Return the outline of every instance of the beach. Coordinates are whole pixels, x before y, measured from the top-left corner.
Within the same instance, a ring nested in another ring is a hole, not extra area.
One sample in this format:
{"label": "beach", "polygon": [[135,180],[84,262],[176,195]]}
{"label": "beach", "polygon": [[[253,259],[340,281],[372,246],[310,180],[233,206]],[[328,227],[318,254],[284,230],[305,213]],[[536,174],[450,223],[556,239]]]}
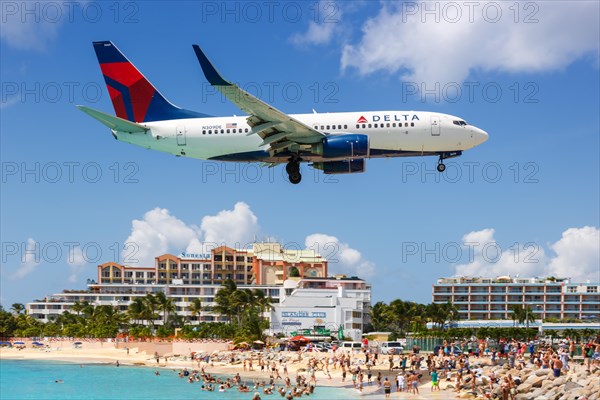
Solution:
{"label": "beach", "polygon": [[[186,369],[190,371],[203,369],[207,373],[220,376],[232,376],[239,374],[246,382],[268,382],[272,372],[268,366],[262,372],[258,364],[259,357],[271,366],[274,361],[282,378],[275,380],[275,385],[283,386],[285,377],[281,365],[284,364],[291,381],[298,375],[310,380],[307,370],[309,361],[314,359],[324,362],[332,354],[315,352],[301,353],[301,361],[297,361],[299,353],[285,351],[267,352],[228,350],[229,344],[222,342],[112,342],[94,340],[86,341],[57,340],[45,342],[46,346],[34,349],[26,342],[25,348],[20,350],[15,347],[0,349],[0,360],[47,361],[55,361],[79,364],[115,364],[145,367],[164,374],[164,370],[181,370]],[[362,391],[355,390],[350,373],[343,382],[341,368],[329,368],[329,376],[322,370],[315,371],[316,389],[317,394],[319,387],[334,387],[345,391],[350,398],[361,397],[376,399],[385,399],[383,385],[379,386],[376,381],[376,376],[379,371],[382,375],[382,384],[387,376],[393,383],[398,371],[388,371],[387,362],[372,367],[373,377],[369,384],[365,373]],[[393,398],[416,398],[451,399],[456,397],[453,392],[443,390],[435,393],[430,392],[431,383],[425,380],[419,385],[420,394],[397,393],[392,389]],[[189,357],[193,354],[211,357],[209,362],[194,360]],[[360,354],[353,354],[352,363],[359,363],[364,357]],[[250,370],[249,362],[242,361],[253,359],[253,370]],[[254,390],[247,395],[251,398]],[[234,363],[230,362],[233,355]],[[156,356],[158,352],[158,363]]]}
{"label": "beach", "polygon": [[[81,364],[108,364],[115,367],[131,365],[148,369],[147,380],[159,374],[182,378],[181,385],[196,376],[240,377],[231,390],[240,382],[249,386],[248,399],[252,398],[252,394],[259,391],[263,399],[269,395],[262,391],[268,387],[287,390],[296,386],[313,387],[317,396],[321,387],[341,389],[345,398],[385,399],[386,378],[390,383],[390,398],[412,399],[501,398],[509,392],[508,398],[516,400],[600,399],[600,368],[596,361],[587,366],[573,359],[557,377],[552,369],[537,365],[523,353],[516,361],[507,352],[506,357],[486,355],[481,357],[469,356],[439,355],[439,362],[461,364],[446,371],[437,368],[439,390],[432,392],[432,379],[424,359],[434,359],[435,355],[424,353],[417,356],[404,352],[409,361],[405,366],[406,374],[401,373],[399,356],[393,358],[394,369],[390,371],[389,356],[380,355],[373,364],[362,352],[349,353],[342,351],[318,352],[231,350],[231,345],[223,341],[121,342],[95,340],[67,341],[47,341],[45,346],[33,348],[27,343],[21,351],[15,347],[0,349],[0,360],[47,361],[58,361]],[[410,380],[415,376],[417,394],[397,389],[396,380],[399,374],[408,380],[408,390],[412,387]],[[538,353],[543,364],[544,358],[553,356],[552,350],[541,348]],[[415,356],[424,358],[413,366],[409,363]],[[503,395],[503,381],[512,385]],[[348,364],[344,380],[341,364]],[[335,358],[345,360],[341,363],[330,361]],[[464,375],[460,372],[463,368],[467,371]],[[286,385],[286,377],[292,382]]]}

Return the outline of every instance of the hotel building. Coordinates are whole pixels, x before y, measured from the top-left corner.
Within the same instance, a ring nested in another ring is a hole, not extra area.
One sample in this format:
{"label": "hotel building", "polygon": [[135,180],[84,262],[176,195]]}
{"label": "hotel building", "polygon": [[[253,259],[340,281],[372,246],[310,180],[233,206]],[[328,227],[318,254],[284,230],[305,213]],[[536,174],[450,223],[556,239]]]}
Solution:
{"label": "hotel building", "polygon": [[[218,321],[222,318],[212,312],[215,295],[226,279],[232,279],[240,289],[259,289],[272,298],[273,310],[265,315],[271,319],[271,333],[288,333],[292,330],[322,328],[337,332],[341,324],[346,336],[359,338],[365,325],[370,323],[371,285],[358,278],[342,276],[327,277],[327,261],[311,250],[287,250],[277,243],[255,243],[250,250],[238,250],[224,246],[213,249],[210,254],[182,254],[178,256],[167,254],[156,257],[154,268],[125,266],[111,261],[97,266],[98,280],[89,282],[86,290],[67,290],[27,304],[27,313],[38,320],[46,322],[71,309],[74,303],[86,301],[95,305],[109,305],[117,307],[119,311],[126,311],[133,300],[151,293],[163,292],[173,300],[177,314],[187,319],[191,324]],[[194,298],[200,298],[204,310],[198,315],[191,315],[190,306]],[[155,321],[157,325],[163,321],[161,317]]]}
{"label": "hotel building", "polygon": [[438,279],[432,290],[432,302],[437,303],[451,302],[459,309],[460,320],[492,320],[511,319],[512,307],[516,305],[529,306],[536,319],[554,318],[559,319],[571,318],[584,320],[600,318],[600,283],[573,283],[567,278],[562,279],[550,278],[527,278],[503,276],[495,278],[469,277],[454,277]]}

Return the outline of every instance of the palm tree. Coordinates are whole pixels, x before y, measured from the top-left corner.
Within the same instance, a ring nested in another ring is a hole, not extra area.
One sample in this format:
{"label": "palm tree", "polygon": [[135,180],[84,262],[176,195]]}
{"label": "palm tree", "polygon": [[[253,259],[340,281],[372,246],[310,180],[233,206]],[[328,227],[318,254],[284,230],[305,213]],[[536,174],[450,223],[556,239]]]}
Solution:
{"label": "palm tree", "polygon": [[526,310],[520,305],[515,305],[511,307],[511,317],[515,326],[517,321],[520,325],[521,324],[526,321]]}
{"label": "palm tree", "polygon": [[188,307],[189,312],[190,310],[191,316],[200,316],[201,313],[203,309],[201,299],[199,298],[196,298],[192,299]]}
{"label": "palm tree", "polygon": [[158,310],[162,313],[163,317],[163,325],[166,325],[167,320],[170,313],[175,311],[176,309],[171,298],[168,298],[164,292],[159,292],[154,295],[154,297],[158,306]]}
{"label": "palm tree", "polygon": [[146,314],[147,314],[146,309],[147,304],[142,297],[135,297],[129,305],[127,313],[128,313],[130,319],[134,321],[135,323],[139,323],[139,321],[143,321]]}
{"label": "palm tree", "polygon": [[18,315],[22,314],[25,310],[25,306],[21,303],[13,303],[11,307],[11,309],[13,312],[13,313]]}
{"label": "palm tree", "polygon": [[215,304],[214,311],[219,314],[227,317],[230,324],[233,322],[233,316],[235,312],[235,308],[233,306],[232,298],[235,292],[237,292],[237,286],[233,280],[227,279],[223,284],[216,294],[214,300]]}
{"label": "palm tree", "polygon": [[370,312],[371,316],[371,321],[374,331],[384,331],[390,328],[390,323],[389,319],[388,310],[389,306],[383,302],[379,301],[372,307]]}

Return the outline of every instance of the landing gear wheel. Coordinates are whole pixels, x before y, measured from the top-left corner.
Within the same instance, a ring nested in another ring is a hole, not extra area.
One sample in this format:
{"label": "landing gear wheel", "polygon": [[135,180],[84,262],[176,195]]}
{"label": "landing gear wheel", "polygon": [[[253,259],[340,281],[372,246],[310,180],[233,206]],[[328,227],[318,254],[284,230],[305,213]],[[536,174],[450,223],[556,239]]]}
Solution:
{"label": "landing gear wheel", "polygon": [[441,161],[437,166],[437,171],[441,173],[445,171],[446,167]]}
{"label": "landing gear wheel", "polygon": [[294,175],[299,173],[300,169],[300,167],[299,162],[295,161],[291,161],[286,164],[286,172],[290,175]]}
{"label": "landing gear wheel", "polygon": [[289,181],[293,184],[299,184],[301,181],[302,177],[300,173],[298,172],[299,173],[291,174],[289,176]]}

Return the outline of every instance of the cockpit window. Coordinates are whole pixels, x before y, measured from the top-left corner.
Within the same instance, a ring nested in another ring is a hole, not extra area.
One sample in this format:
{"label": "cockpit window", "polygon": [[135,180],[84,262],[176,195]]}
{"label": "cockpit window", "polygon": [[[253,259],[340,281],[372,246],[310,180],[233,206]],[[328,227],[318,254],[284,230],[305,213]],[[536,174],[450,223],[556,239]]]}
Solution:
{"label": "cockpit window", "polygon": [[453,124],[460,126],[465,126],[467,125],[466,121],[462,120],[455,120],[454,119]]}

